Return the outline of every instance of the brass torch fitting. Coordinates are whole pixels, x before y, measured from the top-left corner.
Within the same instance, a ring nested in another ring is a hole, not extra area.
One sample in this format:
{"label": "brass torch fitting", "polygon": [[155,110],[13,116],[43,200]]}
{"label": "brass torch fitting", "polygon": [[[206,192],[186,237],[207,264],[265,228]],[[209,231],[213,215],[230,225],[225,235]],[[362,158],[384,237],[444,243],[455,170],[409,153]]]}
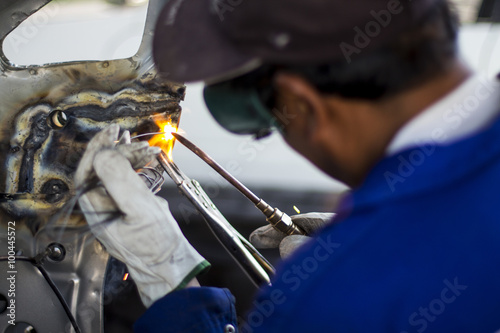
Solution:
{"label": "brass torch fitting", "polygon": [[266,217],[266,219],[275,229],[284,233],[287,235],[306,235],[306,233],[296,225],[292,221],[289,215],[281,211],[277,208],[272,207],[263,200],[261,199],[256,205],[257,208],[263,212]]}

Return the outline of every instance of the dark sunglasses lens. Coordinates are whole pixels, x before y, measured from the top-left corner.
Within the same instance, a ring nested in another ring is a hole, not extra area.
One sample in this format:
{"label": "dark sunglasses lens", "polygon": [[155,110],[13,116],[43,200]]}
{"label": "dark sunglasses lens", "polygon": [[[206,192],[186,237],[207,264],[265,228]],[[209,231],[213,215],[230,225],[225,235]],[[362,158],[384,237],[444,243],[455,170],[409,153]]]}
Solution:
{"label": "dark sunglasses lens", "polygon": [[240,134],[254,134],[258,136],[263,136],[269,133],[275,124],[274,118],[262,102],[256,89],[246,88],[237,88],[229,81],[222,83],[206,86],[204,90],[204,96],[205,102],[211,114],[218,123],[227,130],[233,133]]}

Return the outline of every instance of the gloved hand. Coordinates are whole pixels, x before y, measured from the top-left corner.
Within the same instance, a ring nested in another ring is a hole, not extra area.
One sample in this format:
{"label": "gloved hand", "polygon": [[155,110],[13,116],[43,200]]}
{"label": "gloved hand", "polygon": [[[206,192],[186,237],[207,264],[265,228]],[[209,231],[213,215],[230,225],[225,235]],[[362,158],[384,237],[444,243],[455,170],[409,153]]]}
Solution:
{"label": "gloved hand", "polygon": [[[90,142],[75,174],[75,183],[78,188],[96,176],[104,185],[88,191],[79,198],[79,204],[92,231],[111,255],[126,264],[132,277],[136,282],[142,301],[146,307],[173,290],[182,288],[210,264],[194,249],[184,237],[177,223],[171,214],[167,202],[151,193],[145,184],[135,172],[133,168],[140,168],[152,160],[161,151],[156,147],[151,147],[145,142],[131,144],[128,132],[120,140],[120,144],[116,145],[119,129],[117,125],[111,126],[97,134]],[[122,213],[117,217],[116,212]]]}
{"label": "gloved hand", "polygon": [[[313,238],[307,236],[295,235],[287,236],[283,233],[275,229],[270,225],[266,225],[253,231],[249,237],[249,241],[257,248],[264,249],[275,248],[279,248],[281,257],[284,258],[288,256],[292,253],[299,247]],[[291,220],[298,226],[302,228],[307,234],[312,234],[326,225],[331,222],[336,214],[332,213],[305,213],[307,214],[302,214],[291,216]]]}

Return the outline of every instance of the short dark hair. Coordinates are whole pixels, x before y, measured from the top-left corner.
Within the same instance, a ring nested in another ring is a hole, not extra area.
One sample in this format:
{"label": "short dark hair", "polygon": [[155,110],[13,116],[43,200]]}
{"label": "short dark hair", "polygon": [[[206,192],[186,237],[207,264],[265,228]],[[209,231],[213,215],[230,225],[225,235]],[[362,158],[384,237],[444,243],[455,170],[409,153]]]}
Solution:
{"label": "short dark hair", "polygon": [[337,94],[343,97],[375,100],[393,95],[419,84],[440,74],[445,70],[457,53],[457,36],[459,24],[458,16],[448,1],[444,0],[434,5],[416,26],[404,32],[386,45],[365,53],[361,53],[348,64],[343,60],[327,64],[280,66],[281,70],[298,74],[302,76],[316,86],[318,90],[324,93]]}

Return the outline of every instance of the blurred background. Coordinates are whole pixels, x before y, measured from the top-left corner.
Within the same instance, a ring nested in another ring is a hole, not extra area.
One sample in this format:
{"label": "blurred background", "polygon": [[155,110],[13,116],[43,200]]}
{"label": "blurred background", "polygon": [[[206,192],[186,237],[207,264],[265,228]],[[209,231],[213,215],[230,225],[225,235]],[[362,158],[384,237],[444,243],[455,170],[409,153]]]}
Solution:
{"label": "blurred background", "polygon": [[[294,205],[302,212],[321,211],[334,211],[341,195],[348,189],[342,184],[326,176],[289,148],[277,134],[256,142],[252,137],[238,136],[226,132],[212,119],[203,102],[201,84],[188,84],[180,126],[188,138],[204,150],[258,195],[271,204],[291,215],[295,214]],[[126,58],[135,54],[139,47],[143,32],[148,0],[55,0],[31,17],[9,35],[4,41],[3,50],[9,60],[19,66],[23,66],[83,60],[105,60]],[[252,297],[256,289],[217,242],[196,212],[184,198],[180,196],[172,182],[168,179],[160,194],[168,200],[173,213],[190,241],[212,263],[213,269],[201,279],[202,284],[229,288],[237,298],[237,304],[240,315],[250,306]],[[495,22],[500,22],[500,0],[454,0],[462,22],[460,37],[460,48],[464,59],[473,68],[492,78],[500,71],[500,27]],[[230,222],[246,237],[254,229],[266,223],[262,214],[247,200],[200,160],[181,145],[176,145],[173,154],[174,161],[189,176],[199,181],[207,193]],[[278,265],[279,257],[277,251],[261,251],[272,262]],[[117,318],[127,325],[134,321],[134,317]]]}

